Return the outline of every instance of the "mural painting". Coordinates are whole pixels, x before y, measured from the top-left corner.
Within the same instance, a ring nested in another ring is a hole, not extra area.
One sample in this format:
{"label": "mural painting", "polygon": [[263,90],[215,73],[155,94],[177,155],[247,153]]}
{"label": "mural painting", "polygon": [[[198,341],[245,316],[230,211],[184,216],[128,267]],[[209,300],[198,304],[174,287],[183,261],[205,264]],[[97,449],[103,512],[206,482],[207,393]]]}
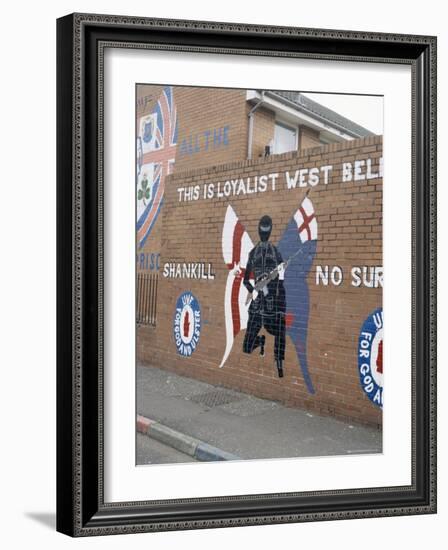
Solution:
{"label": "mural painting", "polygon": [[260,346],[260,354],[264,355],[265,336],[258,335],[263,326],[275,339],[274,354],[279,377],[283,377],[283,366],[287,333],[292,340],[307,388],[312,395],[315,391],[307,368],[306,343],[309,309],[309,296],[307,278],[315,254],[318,227],[313,205],[310,199],[306,196],[287,225],[277,247],[268,241],[272,230],[272,220],[267,214],[260,219],[258,229],[260,241],[255,247],[250,237],[237,217],[232,207],[228,205],[223,231],[222,244],[224,260],[229,270],[226,286],[225,301],[226,329],[226,348],[220,367],[224,366],[232,347],[235,336],[242,330],[247,330],[243,346],[244,353],[250,353]]}
{"label": "mural painting", "polygon": [[137,141],[137,235],[138,247],[142,248],[152,229],[159,215],[163,204],[166,178],[172,171],[176,156],[177,134],[177,112],[174,100],[172,87],[168,86],[164,89],[157,102],[155,109],[149,115],[141,117]]}

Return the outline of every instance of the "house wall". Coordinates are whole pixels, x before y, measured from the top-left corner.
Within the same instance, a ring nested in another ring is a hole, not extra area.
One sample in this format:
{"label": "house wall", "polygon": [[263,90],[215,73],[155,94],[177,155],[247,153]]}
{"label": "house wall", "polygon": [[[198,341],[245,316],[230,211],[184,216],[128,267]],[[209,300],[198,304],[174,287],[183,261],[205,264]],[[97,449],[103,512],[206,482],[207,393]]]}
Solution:
{"label": "house wall", "polygon": [[[256,159],[265,156],[265,146],[269,144],[274,137],[275,127],[275,113],[260,106],[254,113],[253,137],[252,142],[252,159]],[[251,106],[248,105],[248,111]]]}
{"label": "house wall", "polygon": [[320,137],[320,132],[302,124],[299,129],[299,149],[306,149],[321,146]]}

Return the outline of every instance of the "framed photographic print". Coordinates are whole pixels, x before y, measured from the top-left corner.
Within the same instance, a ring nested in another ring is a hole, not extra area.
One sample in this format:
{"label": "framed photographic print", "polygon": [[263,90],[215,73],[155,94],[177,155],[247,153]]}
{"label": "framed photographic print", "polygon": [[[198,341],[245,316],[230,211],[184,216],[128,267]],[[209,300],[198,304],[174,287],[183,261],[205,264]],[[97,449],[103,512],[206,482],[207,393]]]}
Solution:
{"label": "framed photographic print", "polygon": [[436,205],[436,39],[432,37],[80,14],[58,19],[58,204],[58,456],[57,529],[78,536],[431,513],[436,512]]}

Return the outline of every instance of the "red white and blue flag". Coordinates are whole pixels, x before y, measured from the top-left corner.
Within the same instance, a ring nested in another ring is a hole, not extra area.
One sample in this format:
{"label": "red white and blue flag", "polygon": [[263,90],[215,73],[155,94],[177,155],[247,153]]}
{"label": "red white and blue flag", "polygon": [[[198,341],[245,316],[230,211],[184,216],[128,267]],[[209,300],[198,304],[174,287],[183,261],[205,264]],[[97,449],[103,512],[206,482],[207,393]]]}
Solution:
{"label": "red white and blue flag", "polygon": [[220,367],[224,365],[232,349],[235,336],[242,330],[247,329],[248,313],[249,305],[244,304],[246,303],[247,290],[242,283],[245,275],[249,252],[254,246],[252,241],[244,227],[238,218],[233,208],[228,204],[224,222],[222,238],[222,250],[224,260],[229,270],[225,292],[226,346]]}
{"label": "red white and blue flag", "polygon": [[[315,392],[308,369],[307,358],[307,334],[309,314],[309,293],[307,279],[316,251],[318,232],[318,226],[313,204],[306,195],[289,222],[278,244],[278,248],[284,261],[290,260],[283,274],[286,298],[286,331],[294,345],[305,383],[310,394]],[[220,367],[224,366],[231,352],[236,335],[247,328],[249,304],[245,304],[248,290],[242,285],[250,250],[254,247],[253,242],[238,218],[233,208],[229,205],[227,209],[223,229],[222,240],[223,258],[229,270],[225,293],[226,346]]]}
{"label": "red white and blue flag", "polygon": [[143,246],[151,231],[160,212],[163,202],[166,176],[171,173],[175,162],[177,139],[177,112],[173,96],[173,90],[171,86],[166,86],[159,98],[157,104],[152,113],[141,118],[139,122],[139,128],[137,141],[137,239],[139,247]]}

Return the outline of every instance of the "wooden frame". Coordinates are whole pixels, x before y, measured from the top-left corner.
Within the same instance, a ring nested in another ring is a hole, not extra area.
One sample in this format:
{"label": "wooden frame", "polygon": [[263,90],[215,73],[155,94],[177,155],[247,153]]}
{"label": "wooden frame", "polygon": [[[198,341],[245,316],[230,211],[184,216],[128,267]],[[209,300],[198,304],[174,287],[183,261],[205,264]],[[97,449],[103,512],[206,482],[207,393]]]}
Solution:
{"label": "wooden frame", "polygon": [[[117,16],[74,14],[57,20],[57,38],[58,196],[57,200],[58,260],[58,358],[57,530],[73,536],[83,536],[179,529],[189,529],[410,514],[434,513],[436,509],[436,124],[436,39],[432,37],[204,22],[149,19]],[[102,407],[103,399],[103,272],[102,137],[103,60],[104,48],[111,44],[126,48],[150,47],[170,50],[300,57],[386,63],[404,63],[412,66],[413,134],[412,184],[413,198],[413,365],[413,478],[411,486],[307,493],[291,493],[191,499],[160,502],[125,502],[114,504],[104,502],[103,481]]]}

